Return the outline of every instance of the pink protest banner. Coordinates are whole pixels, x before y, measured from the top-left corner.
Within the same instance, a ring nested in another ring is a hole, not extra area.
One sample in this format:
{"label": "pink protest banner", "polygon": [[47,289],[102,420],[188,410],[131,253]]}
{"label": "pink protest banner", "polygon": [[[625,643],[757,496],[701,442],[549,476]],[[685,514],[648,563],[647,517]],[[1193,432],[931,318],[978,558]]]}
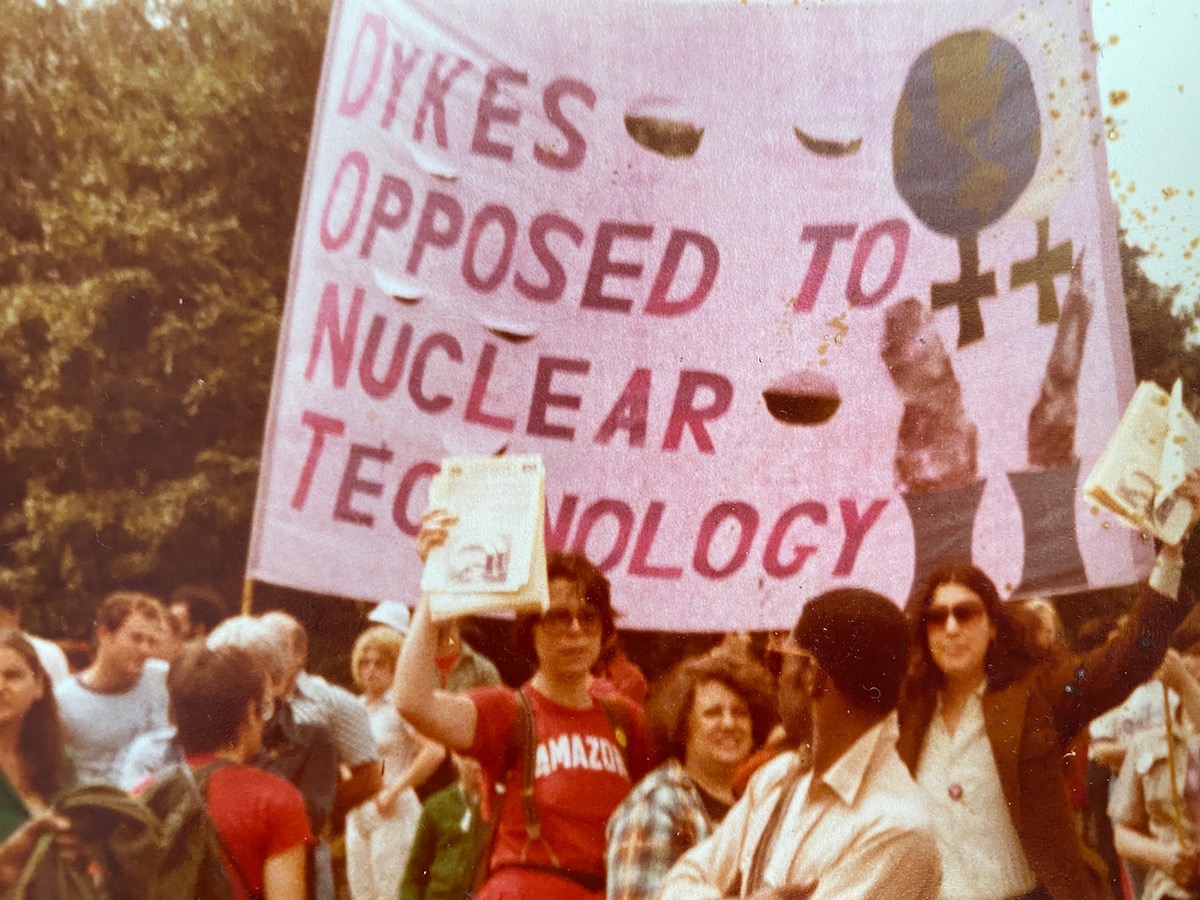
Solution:
{"label": "pink protest banner", "polygon": [[790,626],[804,597],[834,585],[866,585],[902,601],[936,561],[973,559],[1009,593],[1027,594],[1130,582],[1146,571],[1145,548],[1083,503],[1077,487],[1113,431],[1133,384],[1086,4],[1069,0],[776,3],[548,0],[338,0],[332,16],[267,431],[249,572],[254,579],[347,597],[415,599],[420,567],[411,543],[439,459],[457,453],[542,452],[547,474],[547,546],[582,549],[609,573],[626,627],[696,630]]}

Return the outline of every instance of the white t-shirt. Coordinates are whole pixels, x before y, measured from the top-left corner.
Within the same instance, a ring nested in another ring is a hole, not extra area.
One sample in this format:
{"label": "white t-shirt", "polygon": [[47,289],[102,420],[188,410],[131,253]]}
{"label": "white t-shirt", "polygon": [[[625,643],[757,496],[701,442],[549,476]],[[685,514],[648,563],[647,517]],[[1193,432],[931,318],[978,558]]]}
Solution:
{"label": "white t-shirt", "polygon": [[136,685],[127,691],[115,694],[98,693],[83,685],[76,675],[54,686],[69,751],[80,781],[95,780],[116,783],[120,772],[123,753],[137,736],[168,725],[168,701],[166,687],[167,664],[160,660],[148,660]]}
{"label": "white t-shirt", "polygon": [[65,653],[56,643],[22,631],[23,636],[30,642],[34,649],[44,670],[46,671],[52,685],[56,685],[69,677],[70,672]]}

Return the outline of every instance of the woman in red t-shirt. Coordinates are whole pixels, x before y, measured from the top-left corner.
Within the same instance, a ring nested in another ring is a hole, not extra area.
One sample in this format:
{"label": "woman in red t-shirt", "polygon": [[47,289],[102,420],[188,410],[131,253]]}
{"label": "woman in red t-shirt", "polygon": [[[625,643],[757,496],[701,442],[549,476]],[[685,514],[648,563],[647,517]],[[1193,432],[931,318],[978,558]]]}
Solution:
{"label": "woman in red t-shirt", "polygon": [[[518,618],[515,644],[535,656],[538,668],[522,688],[533,716],[533,802],[541,831],[531,835],[521,797],[524,750],[513,759],[513,736],[518,718],[518,692],[503,686],[480,688],[458,695],[438,690],[436,670],[437,627],[431,622],[425,601],[418,605],[397,669],[394,690],[399,712],[427,737],[478,760],[491,781],[505,779],[507,801],[500,808],[487,881],[476,895],[477,900],[503,900],[536,897],[552,900],[598,900],[604,896],[605,824],[649,764],[640,710],[624,698],[606,700],[624,707],[616,717],[593,695],[591,670],[615,627],[608,580],[579,553],[550,553],[547,564],[550,606],[544,614]],[[431,548],[443,542],[455,520],[437,510],[426,515],[416,544],[423,559]]]}

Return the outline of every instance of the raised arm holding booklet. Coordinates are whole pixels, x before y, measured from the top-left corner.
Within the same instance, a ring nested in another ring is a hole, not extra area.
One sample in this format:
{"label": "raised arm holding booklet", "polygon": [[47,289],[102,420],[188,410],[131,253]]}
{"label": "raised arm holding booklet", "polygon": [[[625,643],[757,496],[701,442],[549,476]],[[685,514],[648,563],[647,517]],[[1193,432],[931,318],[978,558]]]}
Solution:
{"label": "raised arm holding booklet", "polygon": [[454,457],[443,460],[442,468],[430,484],[430,507],[444,510],[458,519],[444,545],[433,548],[426,562],[420,587],[428,596],[432,619],[442,620],[470,613],[499,611],[538,612],[549,606],[544,537],[544,468],[540,455],[496,457]]}
{"label": "raised arm holding booklet", "polygon": [[1145,382],[1139,385],[1114,435],[1084,485],[1085,495],[1113,513],[1131,527],[1149,534],[1170,546],[1178,546],[1196,519],[1198,512],[1196,487],[1200,479],[1200,426],[1184,406],[1182,383],[1177,380],[1170,395],[1153,383]]}

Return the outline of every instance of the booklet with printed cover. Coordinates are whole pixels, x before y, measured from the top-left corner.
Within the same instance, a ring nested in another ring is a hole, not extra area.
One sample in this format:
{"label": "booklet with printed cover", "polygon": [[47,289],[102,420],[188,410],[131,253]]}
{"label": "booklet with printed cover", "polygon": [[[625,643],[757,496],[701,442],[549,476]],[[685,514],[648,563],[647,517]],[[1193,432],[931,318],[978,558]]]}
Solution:
{"label": "booklet with printed cover", "polygon": [[1151,382],[1143,382],[1137,389],[1115,433],[1084,485],[1084,494],[1135,529],[1148,533],[1169,545],[1178,545],[1196,518],[1197,509],[1192,493],[1184,496],[1181,488],[1200,479],[1200,426],[1184,406],[1181,380],[1176,382],[1170,395]]}
{"label": "booklet with printed cover", "polygon": [[458,518],[445,544],[432,550],[426,562],[420,587],[428,594],[432,619],[441,620],[471,613],[498,611],[537,612],[549,607],[544,536],[544,468],[540,454],[515,456],[465,456],[446,458],[430,486],[430,507],[443,509]]}

